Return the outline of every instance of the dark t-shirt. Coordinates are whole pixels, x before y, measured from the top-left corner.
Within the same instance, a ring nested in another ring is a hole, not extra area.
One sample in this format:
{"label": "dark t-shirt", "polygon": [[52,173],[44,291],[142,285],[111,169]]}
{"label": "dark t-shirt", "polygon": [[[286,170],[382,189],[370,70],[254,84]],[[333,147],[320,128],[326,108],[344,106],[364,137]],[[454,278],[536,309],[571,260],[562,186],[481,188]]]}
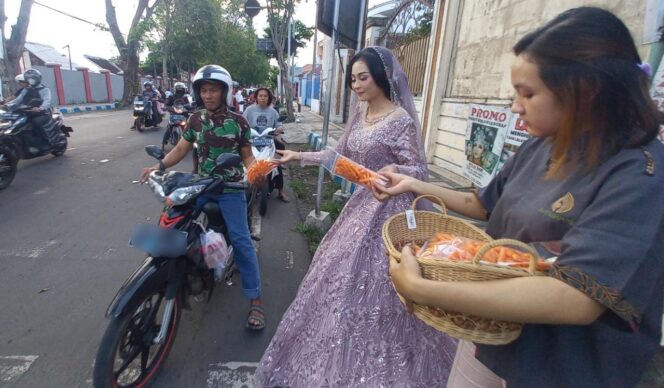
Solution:
{"label": "dark t-shirt", "polygon": [[243,115],[247,120],[251,128],[255,128],[261,133],[264,129],[269,128],[275,128],[278,126],[278,122],[279,116],[276,110],[270,106],[263,108],[257,105],[252,105],[244,111]]}
{"label": "dark t-shirt", "polygon": [[240,149],[246,146],[250,146],[250,129],[244,117],[236,113],[227,111],[211,114],[204,109],[194,113],[189,117],[187,129],[182,137],[187,141],[197,143],[199,147],[199,174],[205,176],[213,175],[227,182],[242,182],[244,169],[242,164],[233,168],[221,170],[216,168],[215,159],[223,153],[231,153],[240,154]]}
{"label": "dark t-shirt", "polygon": [[659,346],[661,333],[664,286],[664,156],[664,145],[655,139],[643,148],[625,149],[606,160],[591,172],[587,172],[581,167],[562,180],[544,179],[551,153],[551,145],[548,139],[533,138],[523,145],[479,196],[490,215],[487,231],[491,236],[517,239],[527,243],[562,241],[562,251],[549,274],[583,292],[607,308],[598,320],[588,326],[526,324],[519,339],[506,346],[478,346],[478,359],[506,381],[509,387],[630,387],[636,384]]}

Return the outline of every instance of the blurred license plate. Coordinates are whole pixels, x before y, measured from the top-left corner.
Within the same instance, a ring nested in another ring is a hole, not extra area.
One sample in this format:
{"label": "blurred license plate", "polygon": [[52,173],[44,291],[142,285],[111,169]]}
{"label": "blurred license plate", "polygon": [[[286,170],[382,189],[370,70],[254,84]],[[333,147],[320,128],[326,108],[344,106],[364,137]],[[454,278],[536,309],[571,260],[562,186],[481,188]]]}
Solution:
{"label": "blurred license plate", "polygon": [[254,146],[259,147],[269,146],[273,144],[273,139],[266,137],[257,137],[259,138],[254,138],[252,142]]}

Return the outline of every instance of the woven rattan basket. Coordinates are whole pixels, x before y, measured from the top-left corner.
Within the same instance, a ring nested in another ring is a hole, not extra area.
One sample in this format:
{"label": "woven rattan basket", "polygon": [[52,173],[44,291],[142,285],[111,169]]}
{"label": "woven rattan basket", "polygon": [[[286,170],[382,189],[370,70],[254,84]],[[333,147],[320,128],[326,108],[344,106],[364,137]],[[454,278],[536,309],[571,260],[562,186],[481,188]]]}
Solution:
{"label": "woven rattan basket", "polygon": [[[463,237],[488,242],[478,252],[472,263],[421,258],[418,259],[424,278],[439,281],[478,281],[500,279],[535,275],[536,257],[534,250],[522,242],[507,239],[495,240],[478,228],[461,219],[447,215],[446,207],[439,198],[432,196],[421,196],[412,201],[416,224],[416,229],[409,229],[405,212],[395,215],[386,221],[383,227],[383,236],[389,256],[394,257],[398,262],[401,258],[401,248],[406,244],[414,242],[420,245],[440,231]],[[414,314],[427,324],[454,337],[482,344],[500,345],[514,341],[521,334],[522,324],[495,320],[446,311],[435,307],[423,306],[414,304]],[[531,253],[533,258],[528,269],[515,268],[479,263],[480,258],[493,247],[506,245],[514,246]],[[430,198],[441,205],[443,213],[415,210],[417,202],[424,197]]]}

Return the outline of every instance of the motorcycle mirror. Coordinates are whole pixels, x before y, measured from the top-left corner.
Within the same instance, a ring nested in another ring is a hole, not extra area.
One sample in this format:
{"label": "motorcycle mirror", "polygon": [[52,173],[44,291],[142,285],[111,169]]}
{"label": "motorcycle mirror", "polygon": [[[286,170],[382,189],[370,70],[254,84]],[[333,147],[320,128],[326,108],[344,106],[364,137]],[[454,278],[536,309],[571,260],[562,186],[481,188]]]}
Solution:
{"label": "motorcycle mirror", "polygon": [[151,156],[159,160],[163,159],[165,155],[161,148],[162,147],[160,147],[156,145],[149,145],[145,147],[145,149],[146,153]]}
{"label": "motorcycle mirror", "polygon": [[232,167],[238,166],[242,161],[241,155],[229,153],[225,153],[220,155],[219,155],[215,161],[216,166],[225,169]]}

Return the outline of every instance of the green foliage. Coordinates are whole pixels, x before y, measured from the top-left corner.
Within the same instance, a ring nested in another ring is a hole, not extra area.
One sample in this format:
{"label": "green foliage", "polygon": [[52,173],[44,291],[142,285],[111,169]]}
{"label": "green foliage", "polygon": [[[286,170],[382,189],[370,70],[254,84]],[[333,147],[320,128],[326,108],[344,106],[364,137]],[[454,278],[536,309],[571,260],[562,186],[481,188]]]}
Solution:
{"label": "green foliage", "polygon": [[267,58],[256,51],[255,34],[247,25],[243,10],[238,13],[244,4],[243,0],[164,0],[159,6],[151,25],[152,39],[147,45],[150,52],[142,67],[150,73],[154,67],[161,74],[164,51],[168,53],[167,62],[169,66],[168,73],[177,74],[183,70],[193,71],[206,64],[218,64],[226,68],[235,80],[243,84],[263,84],[268,80],[269,66]]}
{"label": "green foliage", "polygon": [[312,225],[308,225],[303,223],[299,223],[296,227],[296,231],[302,234],[307,240],[310,253],[314,254],[325,234],[322,230]]}
{"label": "green foliage", "polygon": [[307,189],[305,185],[302,181],[293,179],[289,181],[290,188],[291,187],[292,188],[297,197],[301,199],[306,197],[309,194]]}
{"label": "green foliage", "polygon": [[[293,31],[293,36],[295,43],[295,47],[291,47],[291,52],[296,53],[298,48],[303,48],[309,40],[313,35],[314,31],[314,27],[307,27],[304,23],[299,20],[294,20],[292,25]],[[277,28],[281,28],[284,22],[282,18],[275,18],[273,23]],[[264,29],[265,38],[272,39],[272,31],[269,26]],[[286,38],[285,40],[283,51],[284,55],[286,55],[288,49],[287,45],[288,43]],[[272,56],[276,59],[276,52]]]}

